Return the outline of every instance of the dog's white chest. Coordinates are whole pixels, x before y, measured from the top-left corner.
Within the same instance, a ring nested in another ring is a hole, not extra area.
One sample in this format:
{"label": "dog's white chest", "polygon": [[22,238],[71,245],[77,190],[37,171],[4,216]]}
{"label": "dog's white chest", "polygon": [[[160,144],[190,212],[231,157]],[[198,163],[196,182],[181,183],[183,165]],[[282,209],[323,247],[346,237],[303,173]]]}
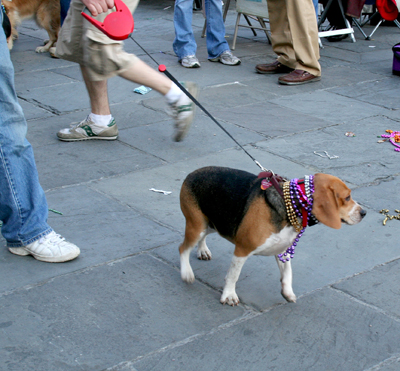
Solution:
{"label": "dog's white chest", "polygon": [[279,233],[275,233],[271,234],[271,236],[267,238],[265,242],[255,250],[253,252],[254,255],[261,255],[270,256],[279,254],[285,251],[288,247],[292,245],[293,242],[297,235],[295,229],[291,226],[289,227],[284,227]]}

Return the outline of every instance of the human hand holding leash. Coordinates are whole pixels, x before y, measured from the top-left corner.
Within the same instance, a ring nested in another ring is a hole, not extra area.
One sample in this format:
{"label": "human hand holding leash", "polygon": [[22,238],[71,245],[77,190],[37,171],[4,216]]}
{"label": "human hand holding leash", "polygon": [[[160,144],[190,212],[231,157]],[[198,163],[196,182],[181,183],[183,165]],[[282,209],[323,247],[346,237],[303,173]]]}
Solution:
{"label": "human hand holding leash", "polygon": [[94,18],[89,15],[89,9],[87,6],[81,14],[90,22],[101,31],[110,38],[114,40],[126,40],[133,31],[134,27],[134,22],[133,17],[129,9],[126,5],[122,0],[81,0],[84,1],[95,1],[112,2],[115,7],[115,11],[108,14],[105,19],[101,22]]}
{"label": "human hand holding leash", "polygon": [[82,2],[88,9],[93,16],[97,16],[97,15],[107,11],[109,9],[113,8],[114,6],[114,0],[82,0]]}

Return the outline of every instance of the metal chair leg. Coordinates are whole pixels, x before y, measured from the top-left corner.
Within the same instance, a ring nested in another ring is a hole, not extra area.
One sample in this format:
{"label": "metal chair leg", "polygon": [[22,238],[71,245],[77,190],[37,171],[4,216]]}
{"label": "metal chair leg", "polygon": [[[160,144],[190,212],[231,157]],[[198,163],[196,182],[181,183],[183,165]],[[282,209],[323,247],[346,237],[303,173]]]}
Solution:
{"label": "metal chair leg", "polygon": [[255,30],[253,29],[255,28],[251,28],[252,25],[247,15],[245,14],[243,14],[243,15],[246,20],[252,31],[254,36],[257,36],[257,34]]}
{"label": "metal chair leg", "polygon": [[238,31],[239,24],[241,13],[238,13],[236,22],[235,27],[235,29],[233,39],[233,43],[231,49],[234,50],[235,50],[236,42],[237,35]]}
{"label": "metal chair leg", "polygon": [[373,35],[375,32],[379,27],[384,20],[382,19],[381,19],[376,26],[369,36],[368,35],[367,40],[370,40]]}
{"label": "metal chair leg", "polygon": [[258,20],[264,30],[265,33],[268,40],[268,42],[271,46],[271,41],[270,37],[266,28],[266,25],[263,18],[259,17],[257,17]]}

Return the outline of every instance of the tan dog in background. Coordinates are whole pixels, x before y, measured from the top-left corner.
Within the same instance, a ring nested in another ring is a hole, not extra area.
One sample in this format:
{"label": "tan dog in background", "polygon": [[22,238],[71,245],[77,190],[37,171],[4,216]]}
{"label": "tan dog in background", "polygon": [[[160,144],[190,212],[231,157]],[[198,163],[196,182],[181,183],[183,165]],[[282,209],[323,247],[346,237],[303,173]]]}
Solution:
{"label": "tan dog in background", "polygon": [[21,23],[25,19],[33,18],[35,20],[39,27],[44,28],[47,32],[49,36],[48,42],[44,46],[36,47],[36,52],[40,53],[47,52],[56,43],[61,22],[60,19],[60,0],[3,0],[3,4],[10,21],[12,29],[12,34],[7,40],[9,49],[11,50],[13,46],[13,42],[18,36],[17,28]]}

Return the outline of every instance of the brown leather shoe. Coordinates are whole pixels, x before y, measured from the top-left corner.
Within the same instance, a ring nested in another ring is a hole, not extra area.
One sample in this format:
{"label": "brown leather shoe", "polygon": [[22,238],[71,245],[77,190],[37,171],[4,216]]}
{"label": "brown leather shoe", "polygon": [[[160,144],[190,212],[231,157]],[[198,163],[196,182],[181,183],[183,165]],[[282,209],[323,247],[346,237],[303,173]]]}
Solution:
{"label": "brown leather shoe", "polygon": [[278,81],[280,84],[287,85],[299,85],[317,81],[321,80],[321,76],[317,76],[313,75],[306,71],[302,70],[295,70],[293,71],[287,75],[279,77]]}
{"label": "brown leather shoe", "polygon": [[255,68],[258,73],[263,74],[269,74],[286,73],[292,71],[293,71],[293,69],[288,67],[277,61],[274,62],[269,64],[257,64]]}

